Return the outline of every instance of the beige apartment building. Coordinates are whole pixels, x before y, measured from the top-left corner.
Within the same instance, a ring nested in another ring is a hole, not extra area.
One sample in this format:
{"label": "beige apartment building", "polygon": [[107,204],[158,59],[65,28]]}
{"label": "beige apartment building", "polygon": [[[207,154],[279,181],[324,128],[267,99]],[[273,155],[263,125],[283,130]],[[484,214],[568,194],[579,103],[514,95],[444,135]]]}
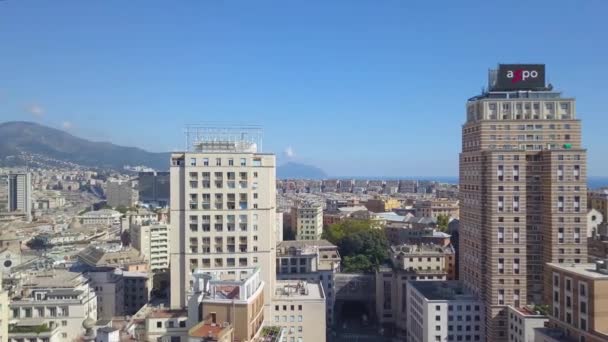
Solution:
{"label": "beige apartment building", "polygon": [[298,203],[291,209],[292,229],[295,228],[296,240],[319,240],[323,232],[323,209],[321,204],[304,202],[302,203]]}
{"label": "beige apartment building", "polygon": [[169,270],[169,243],[168,239],[169,231],[169,226],[166,224],[151,222],[143,222],[143,225],[135,224],[131,226],[131,232],[132,246],[139,251],[141,255],[149,264],[149,270],[154,273],[165,272]]}
{"label": "beige apartment building", "polygon": [[326,302],[323,288],[319,282],[312,282],[289,280],[281,280],[277,282],[273,298],[273,303],[274,307],[272,324],[283,328],[284,341],[289,342],[326,342]]}
{"label": "beige apartment building", "polygon": [[391,255],[392,267],[385,266],[380,268],[376,273],[375,282],[375,292],[376,303],[375,314],[380,324],[389,329],[394,329],[398,337],[403,338],[407,336],[408,323],[407,302],[407,292],[409,281],[427,281],[450,280],[454,279],[455,265],[455,252],[451,245],[445,246],[425,244],[405,244],[403,245],[391,246]]}
{"label": "beige apartment building", "polygon": [[598,190],[588,192],[588,205],[590,209],[595,209],[599,211],[602,215],[605,221],[608,221],[608,189]]}
{"label": "beige apartment building", "polygon": [[187,130],[188,145],[191,151],[172,154],[170,172],[171,209],[170,248],[170,304],[172,308],[184,308],[192,291],[192,275],[195,270],[211,271],[215,269],[254,267],[260,267],[265,287],[264,294],[266,309],[270,309],[271,290],[275,281],[276,216],[275,171],[276,163],[274,154],[257,153],[261,140],[260,128],[222,128],[194,127]]}
{"label": "beige apartment building", "polygon": [[[36,327],[47,325],[43,330],[46,337],[58,339],[60,341],[72,341],[80,337],[84,334],[83,322],[88,319],[97,320],[97,296],[89,281],[83,274],[62,269],[49,269],[32,274],[21,282],[10,300],[11,319],[9,323],[24,328],[13,333],[9,333],[9,337],[14,339],[37,338],[36,334],[32,335]],[[26,336],[19,332],[28,331],[30,333]]]}
{"label": "beige apartment building", "polygon": [[569,264],[549,263],[546,268],[547,277],[545,301],[551,305],[548,326],[553,334],[545,334],[554,337],[559,337],[558,341],[587,342],[608,341],[608,280],[608,259],[594,264]]}
{"label": "beige apartment building", "polygon": [[201,322],[233,327],[234,341],[251,341],[259,335],[264,321],[264,284],[259,267],[245,267],[243,268],[227,268],[210,271],[199,269],[194,274],[193,295],[190,299],[188,306],[188,326],[193,326]]}
{"label": "beige apartment building", "polygon": [[449,217],[459,219],[459,201],[455,199],[443,198],[432,198],[434,199],[419,201],[415,203],[416,215],[419,217],[431,217],[436,218],[441,215]]}
{"label": "beige apartment building", "polygon": [[541,85],[526,87],[525,83],[516,90],[500,90],[493,82],[509,65],[490,71],[490,91],[469,99],[466,105],[466,121],[462,127],[462,151],[460,158],[460,276],[467,288],[481,296],[486,304],[487,336],[489,341],[507,341],[507,305],[519,307],[529,304],[542,303],[543,287],[543,264],[548,263],[579,263],[587,261],[586,226],[586,152],[581,143],[581,122],[576,117],[576,100],[544,86],[544,79],[540,81]]}
{"label": "beige apartment building", "polygon": [[311,282],[318,282],[322,285],[326,300],[326,311],[327,325],[330,326],[334,323],[334,314],[333,310],[335,302],[335,274],[340,271],[341,258],[337,247],[325,240],[310,240],[300,241],[296,240],[294,241],[283,241],[277,244],[277,265],[276,275],[278,280],[301,280]]}

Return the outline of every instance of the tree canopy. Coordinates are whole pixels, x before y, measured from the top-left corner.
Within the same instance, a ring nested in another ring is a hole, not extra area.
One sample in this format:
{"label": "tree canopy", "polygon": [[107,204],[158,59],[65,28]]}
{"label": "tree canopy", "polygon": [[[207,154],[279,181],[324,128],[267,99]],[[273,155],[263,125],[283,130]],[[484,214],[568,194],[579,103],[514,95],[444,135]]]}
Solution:
{"label": "tree canopy", "polygon": [[389,245],[383,230],[372,228],[372,222],[368,220],[347,220],[330,225],[324,232],[323,237],[332,243],[338,246],[342,258],[343,272],[371,272],[378,268],[380,264],[387,260]]}
{"label": "tree canopy", "polygon": [[441,214],[437,216],[437,226],[439,230],[443,232],[447,232],[448,228],[449,220],[449,216],[444,214]]}

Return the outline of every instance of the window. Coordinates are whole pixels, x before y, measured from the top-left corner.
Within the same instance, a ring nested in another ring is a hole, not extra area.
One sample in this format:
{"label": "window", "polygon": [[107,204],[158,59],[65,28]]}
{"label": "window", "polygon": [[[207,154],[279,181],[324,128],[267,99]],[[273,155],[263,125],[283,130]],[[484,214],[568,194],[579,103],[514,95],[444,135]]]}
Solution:
{"label": "window", "polygon": [[157,320],[156,327],[158,328],[162,328],[162,322],[158,321]]}

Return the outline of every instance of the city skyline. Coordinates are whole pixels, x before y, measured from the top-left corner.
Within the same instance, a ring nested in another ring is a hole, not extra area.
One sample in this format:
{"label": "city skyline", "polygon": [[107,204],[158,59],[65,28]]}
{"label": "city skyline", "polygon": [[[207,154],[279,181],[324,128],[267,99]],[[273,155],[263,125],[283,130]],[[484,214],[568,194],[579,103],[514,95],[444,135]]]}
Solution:
{"label": "city skyline", "polygon": [[[484,71],[500,62],[537,62],[546,64],[548,81],[567,96],[576,97],[583,126],[584,145],[589,147],[589,175],[594,176],[608,175],[608,164],[602,160],[602,129],[607,119],[601,115],[602,81],[608,74],[601,66],[608,52],[605,46],[593,43],[601,38],[603,3],[557,6],[546,1],[524,6],[470,3],[440,11],[427,5],[386,3],[379,6],[345,3],[301,5],[191,3],[171,8],[118,2],[84,6],[76,2],[30,5],[25,1],[7,1],[0,3],[0,39],[15,42],[6,47],[0,71],[7,76],[0,84],[0,116],[4,120],[27,120],[57,127],[81,137],[164,152],[179,149],[184,144],[180,133],[184,124],[204,121],[251,122],[265,127],[264,150],[276,153],[282,162],[290,160],[320,167],[330,175],[397,177],[423,175],[431,177],[457,175],[460,143],[458,127],[466,114],[461,100],[479,92],[485,81]],[[511,30],[491,30],[495,23],[513,23]],[[527,32],[535,28],[543,33],[543,44]],[[460,21],[466,15],[479,15],[475,24]],[[577,25],[554,25],[567,21]],[[29,25],[20,25],[27,16]],[[529,23],[519,26],[513,20]]]}

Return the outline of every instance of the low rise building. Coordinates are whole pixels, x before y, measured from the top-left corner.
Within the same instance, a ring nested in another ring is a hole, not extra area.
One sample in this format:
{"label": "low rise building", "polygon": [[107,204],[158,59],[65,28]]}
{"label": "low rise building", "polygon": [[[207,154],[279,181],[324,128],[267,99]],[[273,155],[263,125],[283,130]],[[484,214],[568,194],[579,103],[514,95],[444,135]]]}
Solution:
{"label": "low rise building", "polygon": [[138,336],[138,341],[155,342],[155,341],[172,342],[184,342],[188,341],[188,331],[187,324],[188,318],[186,310],[176,310],[164,308],[144,307],[146,313],[145,318],[145,334]]}
{"label": "low rise building", "polygon": [[377,197],[372,199],[368,199],[365,203],[365,207],[370,211],[375,213],[390,212],[393,210],[401,207],[401,203],[395,198],[391,197]]}
{"label": "low rise building", "polygon": [[[24,338],[21,334],[26,333],[31,334],[37,331],[31,327],[39,327],[45,334],[42,338],[58,338],[62,341],[71,341],[80,337],[84,334],[83,323],[86,319],[97,321],[97,296],[89,281],[83,274],[62,269],[49,269],[38,272],[23,279],[16,292],[10,299],[11,318],[9,324],[15,328],[9,329],[9,337],[13,339]],[[18,328],[24,326],[30,328]],[[40,338],[37,334],[35,338]]]}
{"label": "low rise building", "polygon": [[432,198],[434,199],[419,201],[415,203],[415,207],[417,216],[427,217],[431,217],[436,218],[441,215],[447,216],[453,218],[459,218],[459,201],[455,199],[443,198]]}
{"label": "low rise building", "polygon": [[236,268],[207,270],[195,270],[193,274],[193,293],[188,303],[188,326],[194,326],[202,322],[224,326],[233,326],[233,340],[244,341],[252,341],[259,336],[264,320],[264,283],[261,276],[259,267]]}
{"label": "low rise building", "polygon": [[103,320],[110,320],[114,317],[124,315],[124,301],[125,297],[124,286],[124,279],[120,271],[112,267],[101,267],[97,268],[91,268],[83,273],[91,282],[91,285],[94,289],[97,296],[97,318]]}
{"label": "low rise building", "polygon": [[108,226],[120,224],[121,213],[117,211],[109,209],[102,209],[100,210],[87,212],[79,216],[80,223],[84,225],[104,225]]}
{"label": "low rise building", "polygon": [[59,191],[50,190],[47,190],[36,193],[36,197],[34,207],[35,210],[44,210],[55,209],[63,207],[66,203],[65,198]]}
{"label": "low rise building", "polygon": [[333,309],[335,301],[334,282],[335,276],[340,270],[341,258],[337,247],[325,240],[309,240],[307,241],[282,241],[277,246],[277,271],[276,269],[277,279],[284,280],[302,280],[310,282],[314,282],[319,281],[323,288],[327,303],[327,325],[330,326],[334,323],[334,314]]}
{"label": "low rise building", "polygon": [[590,209],[595,209],[599,211],[603,216],[604,220],[608,220],[608,189],[601,189],[593,191],[588,191],[587,195],[588,199],[588,205]]}
{"label": "low rise building", "polygon": [[455,280],[455,253],[453,247],[450,245],[445,246],[429,244],[405,244],[403,245],[391,246],[391,256],[393,265],[396,269],[410,271],[410,272],[439,271],[444,272],[447,280]]}
{"label": "low rise building", "polygon": [[226,324],[222,325],[203,321],[189,329],[188,334],[188,342],[233,342],[233,336],[234,330],[231,324]]}
{"label": "low rise building", "polygon": [[119,329],[111,327],[102,327],[98,329],[97,330],[97,335],[95,339],[95,342],[120,342],[120,333]]}
{"label": "low rise building", "polygon": [[400,245],[391,247],[391,265],[380,267],[376,274],[375,282],[376,316],[380,324],[389,331],[394,331],[398,337],[405,338],[408,327],[407,304],[407,288],[410,281],[432,281],[453,279],[455,269],[454,264],[455,260],[453,248],[449,245],[444,247],[435,245]]}
{"label": "low rise building", "polygon": [[138,251],[131,247],[123,247],[119,245],[90,245],[77,254],[78,261],[91,267],[111,267],[120,268],[129,271],[148,272],[148,263],[140,256]]}
{"label": "low rise building", "polygon": [[311,283],[304,281],[280,280],[277,281],[272,302],[274,306],[272,324],[283,327],[285,338],[290,341],[307,342],[326,342],[326,302],[322,287],[320,283]]}
{"label": "low rise building", "polygon": [[531,306],[518,308],[512,306],[508,306],[507,318],[508,332],[508,338],[509,342],[523,342],[534,341],[535,335],[534,329],[539,328],[543,328],[548,319],[547,315],[541,313],[538,309]]}
{"label": "low rise building", "polygon": [[440,341],[485,341],[485,324],[483,302],[473,295],[466,292],[462,283],[455,281],[412,281],[407,288],[407,306],[408,324],[407,333],[408,341],[415,342]]}
{"label": "low rise building", "polygon": [[394,245],[405,244],[433,244],[443,246],[448,246],[451,242],[451,235],[447,233],[439,231],[435,228],[431,226],[424,226],[414,225],[410,223],[390,222],[386,224],[384,229],[386,237],[390,244]]}
{"label": "low rise building", "polygon": [[550,263],[546,265],[545,301],[551,305],[548,328],[563,333],[566,341],[575,341],[596,342],[608,340],[608,316],[605,309],[608,292],[608,261],[604,260],[593,264],[566,264]]}

